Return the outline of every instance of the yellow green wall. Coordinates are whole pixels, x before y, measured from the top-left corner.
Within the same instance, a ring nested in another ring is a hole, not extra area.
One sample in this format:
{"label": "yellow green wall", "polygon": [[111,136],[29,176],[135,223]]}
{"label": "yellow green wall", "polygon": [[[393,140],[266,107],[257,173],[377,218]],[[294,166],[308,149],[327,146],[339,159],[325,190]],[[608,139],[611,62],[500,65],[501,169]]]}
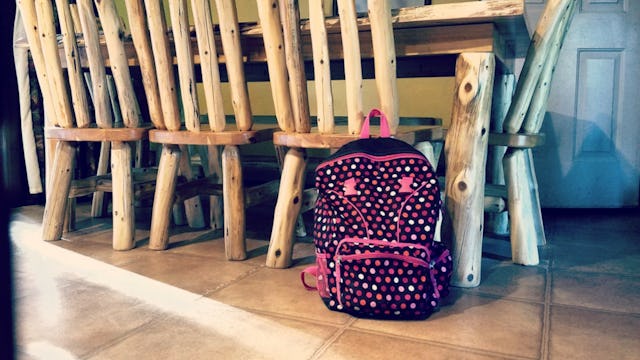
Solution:
{"label": "yellow green wall", "polygon": [[[442,119],[445,125],[448,126],[451,113],[451,96],[454,84],[453,78],[445,77],[441,78],[424,78],[398,79],[398,88],[400,108],[400,116],[413,117],[433,117]],[[249,89],[253,113],[257,115],[274,115],[274,108],[270,92],[269,82],[249,83]],[[256,22],[258,17],[255,1],[240,0],[236,2],[238,7],[238,17],[241,22]],[[333,89],[335,109],[335,115],[346,116],[346,111],[344,81],[333,81]],[[378,100],[374,80],[365,80],[363,88],[363,103],[365,110],[378,106]],[[310,100],[310,108],[312,115],[316,112],[314,83],[310,81],[308,85]],[[229,90],[226,85],[223,90],[225,94],[225,111],[229,114],[233,113],[229,98]],[[300,1],[302,18],[308,13],[306,1]],[[466,0],[432,0],[433,4],[449,2],[461,2]],[[326,14],[331,14],[331,1],[325,1],[325,10]],[[117,7],[124,13],[124,0],[116,0]],[[206,112],[206,105],[201,101],[202,114]],[[202,85],[199,92],[202,93]],[[165,7],[166,12],[169,7]]]}

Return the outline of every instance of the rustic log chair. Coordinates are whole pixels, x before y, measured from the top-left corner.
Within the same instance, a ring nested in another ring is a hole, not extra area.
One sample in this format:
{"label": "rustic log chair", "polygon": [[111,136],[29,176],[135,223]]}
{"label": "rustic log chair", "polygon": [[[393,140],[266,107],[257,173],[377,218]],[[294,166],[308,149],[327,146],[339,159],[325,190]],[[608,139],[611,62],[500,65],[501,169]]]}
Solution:
{"label": "rustic log chair", "polygon": [[[294,241],[293,233],[300,212],[313,208],[315,189],[304,189],[304,176],[307,159],[305,149],[335,149],[358,138],[363,118],[362,97],[361,93],[362,79],[360,44],[353,0],[341,0],[337,2],[339,10],[345,73],[348,114],[348,126],[335,126],[331,91],[330,54],[340,54],[342,49],[329,49],[322,6],[320,1],[309,1],[310,28],[313,51],[313,62],[317,101],[317,127],[312,127],[309,114],[306,82],[302,52],[299,10],[294,0],[275,1],[271,0],[258,0],[258,10],[264,38],[271,84],[277,118],[281,131],[274,133],[274,145],[289,148],[284,157],[279,191],[267,260],[267,267],[282,268],[291,266]],[[383,0],[369,0],[369,18],[372,33],[376,83],[379,95],[380,107],[390,120],[393,135],[412,144],[442,138],[442,126],[399,126],[394,44],[389,3]]]}
{"label": "rustic log chair", "polygon": [[[135,246],[135,219],[133,203],[132,142],[138,142],[146,136],[148,128],[141,124],[140,111],[133,87],[123,41],[123,28],[112,0],[97,2],[98,19],[95,14],[93,2],[89,0],[79,0],[71,6],[67,0],[56,0],[55,5],[62,34],[56,34],[54,20],[54,7],[51,0],[19,0],[18,4],[25,26],[30,50],[45,103],[46,124],[45,135],[47,144],[55,144],[55,153],[49,162],[47,178],[47,195],[43,220],[43,240],[58,240],[62,236],[66,209],[70,195],[74,196],[100,189],[112,191],[113,229],[113,248],[117,250],[128,250]],[[98,142],[111,145],[111,185],[107,186],[103,175],[84,181],[74,181],[71,193],[77,145],[81,142]],[[143,55],[151,53],[145,38],[144,23],[132,21],[131,30],[137,34],[134,40],[143,74],[154,69],[142,61]],[[124,125],[116,128],[114,124],[106,74],[109,70],[113,76],[120,111]],[[91,115],[87,92],[83,77],[83,64],[79,55],[80,46],[86,54],[90,74],[91,92],[95,116]],[[157,90],[147,89],[146,94],[152,121],[160,103]],[[107,54],[101,52],[98,22],[102,28]],[[63,40],[64,56],[59,57],[57,35]],[[140,6],[140,1],[126,1],[128,7]],[[149,86],[148,80],[154,77],[143,77],[145,87]],[[81,33],[82,41],[77,41],[76,33]],[[108,67],[105,63],[104,55],[108,55]],[[48,152],[53,152],[53,145],[49,145]],[[63,72],[63,62],[67,68]]]}
{"label": "rustic log chair", "polygon": [[[245,208],[270,196],[275,197],[278,185],[278,179],[246,188],[243,178],[239,146],[265,141],[271,141],[276,124],[254,124],[246,82],[235,0],[215,0],[219,22],[220,35],[231,92],[235,123],[227,123],[223,107],[218,59],[209,0],[192,1],[192,8],[200,67],[208,116],[208,125],[201,125],[194,73],[194,62],[195,52],[192,48],[186,1],[170,1],[170,14],[179,81],[174,84],[174,71],[171,50],[160,0],[145,1],[150,35],[160,91],[166,129],[155,129],[150,131],[149,140],[162,145],[152,216],[149,248],[158,250],[166,249],[169,243],[169,229],[172,205],[176,197],[176,182],[178,170],[189,182],[178,187],[187,193],[177,192],[177,199],[193,198],[186,203],[186,212],[201,211],[197,194],[223,196],[224,232],[226,257],[230,260],[242,260],[246,258],[245,227]],[[202,163],[207,179],[195,179],[192,173],[187,145],[208,146],[208,152],[204,152]],[[212,228],[221,225],[215,200],[211,205],[212,211]],[[204,226],[195,216],[191,226]],[[180,109],[184,117],[185,128],[181,123]],[[220,162],[219,147],[224,146]]]}
{"label": "rustic log chair", "polygon": [[507,95],[514,90],[514,75],[506,75],[496,83],[496,92],[505,94],[510,103],[504,104],[494,101],[494,114],[492,118],[492,132],[489,137],[490,153],[489,157],[485,193],[493,206],[487,206],[485,210],[491,210],[485,230],[496,233],[510,233],[513,262],[525,265],[535,265],[539,263],[538,246],[546,243],[531,148],[544,144],[544,135],[540,131],[545,114],[553,73],[565,35],[568,29],[576,4],[576,0],[548,0],[538,22],[513,96]]}

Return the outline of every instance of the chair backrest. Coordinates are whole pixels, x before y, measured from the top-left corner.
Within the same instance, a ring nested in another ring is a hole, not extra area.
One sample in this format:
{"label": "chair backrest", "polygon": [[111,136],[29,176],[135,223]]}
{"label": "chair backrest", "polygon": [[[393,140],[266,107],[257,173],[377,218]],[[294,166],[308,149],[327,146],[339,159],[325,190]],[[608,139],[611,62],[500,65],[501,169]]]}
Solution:
{"label": "chair backrest", "polygon": [[[18,4],[25,26],[29,46],[45,103],[45,112],[48,126],[58,126],[64,128],[82,128],[89,127],[93,117],[99,128],[113,128],[112,102],[110,95],[105,61],[100,45],[101,37],[98,30],[98,22],[100,23],[107,49],[110,70],[117,91],[118,107],[126,127],[134,128],[139,126],[140,112],[132,82],[123,37],[123,28],[113,0],[97,2],[98,18],[94,12],[93,2],[89,0],[78,0],[73,5],[67,0],[55,0],[55,9],[61,33],[57,35],[54,19],[54,4],[49,0],[19,0]],[[91,117],[87,89],[84,80],[84,68],[81,60],[79,48],[86,54],[90,76],[91,87],[89,91],[96,114]],[[61,60],[57,37],[62,39],[64,55]],[[78,34],[82,34],[82,41],[78,40]]]}
{"label": "chair backrest", "polygon": [[[258,8],[268,62],[269,73],[277,118],[281,129],[288,132],[310,132],[310,124],[305,74],[303,65],[299,11],[296,0],[288,0],[276,2],[268,0],[257,0]],[[343,52],[344,58],[346,93],[349,134],[358,134],[363,120],[361,55],[354,0],[338,0],[342,45],[342,49],[333,46],[329,47],[322,2],[309,0],[309,31],[311,35],[316,95],[318,132],[322,134],[331,134],[338,130],[335,128],[330,62],[332,58],[330,51]],[[380,107],[390,120],[391,132],[395,133],[399,123],[396,74],[395,50],[389,2],[384,0],[369,0],[368,5],[375,65],[375,75]]]}
{"label": "chair backrest", "polygon": [[[146,0],[145,5],[158,84],[162,100],[162,110],[166,129],[177,130],[181,129],[180,105],[187,130],[197,132],[202,129],[200,122],[201,111],[199,105],[194,67],[196,56],[199,59],[204,92],[204,98],[207,110],[210,131],[224,131],[227,127],[224,110],[218,60],[220,55],[216,45],[210,4],[209,0],[191,1],[191,12],[193,16],[196,36],[196,48],[193,47],[186,0],[169,1],[169,10],[171,22],[173,45],[169,40],[162,2],[158,0]],[[225,63],[229,81],[236,125],[238,130],[249,130],[252,126],[252,114],[244,72],[242,52],[235,0],[215,0],[218,15],[220,32]],[[178,85],[174,81],[173,58],[174,52],[177,61],[178,75]]]}
{"label": "chair backrest", "polygon": [[505,132],[513,134],[517,133],[534,134],[538,133],[542,125],[546,109],[546,105],[550,90],[552,77],[563,42],[578,0],[548,0],[538,22],[529,47],[521,73],[519,77],[513,99],[506,116],[503,127]]}

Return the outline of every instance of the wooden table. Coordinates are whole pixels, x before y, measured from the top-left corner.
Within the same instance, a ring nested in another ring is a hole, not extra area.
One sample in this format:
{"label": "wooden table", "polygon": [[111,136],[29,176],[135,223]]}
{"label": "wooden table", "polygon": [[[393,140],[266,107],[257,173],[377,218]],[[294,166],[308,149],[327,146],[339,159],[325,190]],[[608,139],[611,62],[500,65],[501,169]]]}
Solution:
{"label": "wooden table", "polygon": [[[493,83],[501,76],[512,71],[515,58],[524,57],[529,43],[529,38],[524,19],[524,0],[484,0],[401,9],[394,13],[393,22],[397,61],[397,76],[401,78],[414,77],[455,76],[452,117],[445,144],[446,169],[446,208],[443,226],[443,240],[451,245],[455,264],[452,282],[455,286],[470,287],[479,285],[483,231],[484,184],[492,101],[502,101],[493,96]],[[262,42],[262,30],[259,24],[243,24],[241,28],[244,56],[246,60],[247,79],[251,81],[268,79],[264,49]],[[328,18],[326,22],[334,77],[339,79],[342,67],[339,18]],[[368,18],[364,17],[358,20],[360,32],[363,63],[363,78],[373,78],[371,35]],[[303,21],[301,25],[308,78],[313,79],[309,22]],[[133,47],[128,46],[129,63],[134,66],[137,61]],[[79,52],[84,64],[86,59],[81,45]],[[223,79],[227,76],[222,65],[221,74]],[[197,45],[194,37],[193,44],[197,53]]]}

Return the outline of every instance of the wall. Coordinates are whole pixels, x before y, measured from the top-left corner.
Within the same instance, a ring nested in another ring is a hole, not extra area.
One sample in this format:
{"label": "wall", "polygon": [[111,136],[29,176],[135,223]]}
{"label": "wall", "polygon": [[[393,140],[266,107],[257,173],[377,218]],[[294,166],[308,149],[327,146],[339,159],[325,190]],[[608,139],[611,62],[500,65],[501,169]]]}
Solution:
{"label": "wall", "polygon": [[[454,84],[453,78],[444,77],[442,78],[430,78],[398,79],[398,83],[400,110],[400,116],[413,117],[433,117],[442,119],[446,127],[449,125],[451,113],[451,96]],[[249,89],[253,114],[258,115],[274,115],[274,108],[270,92],[270,86],[268,82],[262,83],[249,83]],[[346,110],[344,81],[333,81],[333,87],[335,114],[339,116],[346,116]],[[237,1],[239,21],[244,22],[255,22],[258,18],[256,6],[254,1]],[[363,105],[366,110],[378,106],[377,93],[374,80],[365,80],[363,88]],[[308,85],[310,99],[310,110],[313,116],[316,112],[314,83],[310,81]],[[232,108],[229,98],[229,90],[227,86],[223,88],[225,99],[225,112],[232,114]],[[300,1],[302,18],[308,13],[306,1]],[[332,10],[331,1],[325,1],[325,12],[328,16]],[[449,2],[461,2],[465,0],[432,0],[433,4]],[[124,0],[116,0],[117,7],[124,13]],[[206,112],[206,105],[201,101],[202,114]],[[164,10],[168,12],[168,6]]]}

